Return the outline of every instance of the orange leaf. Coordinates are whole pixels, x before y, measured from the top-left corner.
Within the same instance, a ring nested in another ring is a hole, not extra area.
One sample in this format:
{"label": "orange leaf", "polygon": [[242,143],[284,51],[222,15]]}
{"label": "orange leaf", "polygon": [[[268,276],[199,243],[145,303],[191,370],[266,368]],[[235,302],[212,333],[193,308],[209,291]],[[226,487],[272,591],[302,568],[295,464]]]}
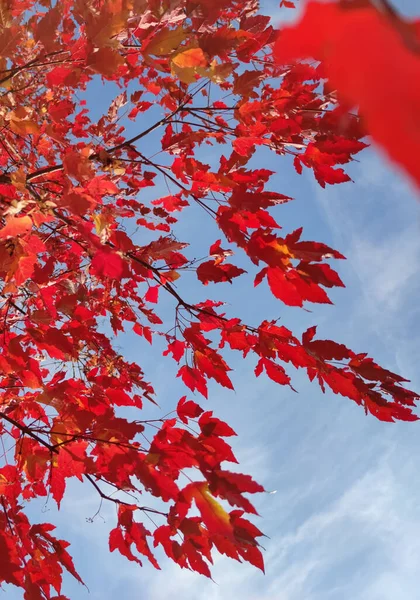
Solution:
{"label": "orange leaf", "polygon": [[22,234],[27,233],[32,227],[32,221],[29,216],[17,217],[13,216],[6,220],[6,225],[0,229],[0,239],[6,239],[11,237],[15,237]]}
{"label": "orange leaf", "polygon": [[183,491],[184,496],[189,499],[193,498],[200,512],[203,522],[211,534],[219,534],[228,537],[233,537],[233,529],[230,520],[229,515],[225,510],[213,497],[209,492],[209,488],[207,482],[196,482],[188,485]]}
{"label": "orange leaf", "polygon": [[202,49],[200,48],[193,48],[180,53],[172,59],[172,62],[178,67],[182,69],[186,68],[203,67],[207,66],[208,62]]}

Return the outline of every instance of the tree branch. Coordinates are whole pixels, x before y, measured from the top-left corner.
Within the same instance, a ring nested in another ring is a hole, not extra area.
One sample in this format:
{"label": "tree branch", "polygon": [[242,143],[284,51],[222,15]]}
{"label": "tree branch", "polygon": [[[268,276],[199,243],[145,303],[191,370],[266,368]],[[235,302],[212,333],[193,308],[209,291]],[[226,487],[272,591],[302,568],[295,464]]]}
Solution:
{"label": "tree branch", "polygon": [[[90,474],[84,474],[85,478],[91,483],[98,493],[102,499],[111,501],[118,505],[129,506],[133,506],[133,503],[125,502],[117,498],[114,498],[105,494]],[[169,514],[158,510],[143,506],[139,506],[135,505],[136,509],[140,510],[144,512],[148,512],[161,515],[167,517]]]}
{"label": "tree branch", "polygon": [[[192,97],[189,93],[187,96],[172,113],[161,119],[142,132],[123,142],[105,150],[106,154],[112,154],[122,148],[127,147],[146,136],[158,128],[170,122],[173,117],[179,112],[182,111],[191,100]],[[28,175],[25,181],[31,181],[34,179],[46,174],[61,170],[63,169],[63,165],[61,162],[60,164],[43,168],[40,169]],[[95,153],[89,156],[89,160],[96,160],[100,157],[100,153]],[[7,181],[10,181],[10,176],[3,174],[0,178],[1,182],[3,177],[7,177]]]}
{"label": "tree branch", "polygon": [[35,433],[28,427],[22,424],[10,417],[4,412],[0,411],[0,417],[14,426],[24,433],[28,435],[45,447],[52,453],[58,454],[58,451],[55,446],[53,446],[46,441]]}

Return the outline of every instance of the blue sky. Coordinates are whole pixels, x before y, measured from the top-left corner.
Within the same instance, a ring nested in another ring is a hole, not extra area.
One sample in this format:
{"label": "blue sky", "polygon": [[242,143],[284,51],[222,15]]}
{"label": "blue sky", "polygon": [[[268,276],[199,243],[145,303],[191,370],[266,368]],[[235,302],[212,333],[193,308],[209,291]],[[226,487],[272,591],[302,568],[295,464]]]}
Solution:
{"label": "blue sky", "polygon": [[[256,523],[269,537],[264,540],[266,576],[249,565],[240,565],[223,558],[215,558],[214,582],[179,568],[168,560],[161,560],[162,573],[146,564],[142,569],[107,549],[108,530],[114,526],[115,506],[104,504],[94,523],[86,522],[98,509],[98,497],[85,485],[71,483],[59,514],[52,502],[31,507],[32,520],[58,523],[58,536],[69,540],[77,568],[91,593],[66,576],[63,592],[75,600],[165,600],[173,594],[184,600],[226,600],[237,597],[246,600],[396,600],[418,600],[420,541],[420,486],[417,463],[419,423],[386,424],[367,416],[350,400],[328,393],[324,395],[301,374],[293,374],[298,395],[263,378],[255,379],[252,364],[235,355],[230,356],[235,393],[211,385],[208,407],[231,424],[239,436],[232,442],[242,471],[251,474],[274,494],[260,494],[255,503],[261,516]],[[202,296],[226,298],[248,322],[281,316],[284,324],[297,332],[317,323],[319,337],[339,340],[359,352],[366,351],[384,366],[412,380],[412,389],[420,390],[419,362],[420,358],[419,296],[420,286],[420,205],[412,189],[378,153],[369,149],[348,169],[355,182],[321,190],[309,170],[299,177],[285,158],[260,154],[265,167],[278,171],[269,188],[295,197],[292,203],[279,207],[276,216],[287,232],[303,224],[305,238],[329,243],[349,258],[336,265],[347,288],[332,294],[334,306],[311,308],[312,312],[286,308],[277,302],[262,285],[252,294],[250,277],[238,278],[236,285],[203,289]],[[172,409],[184,390],[174,379],[175,367],[165,359],[160,360],[137,336],[128,334],[119,342],[125,355],[144,366],[147,376],[154,383],[162,410]],[[203,237],[202,216],[193,214],[178,231],[194,246],[207,249]],[[414,11],[414,2],[393,2],[407,14]],[[277,2],[265,1],[265,8],[278,20]],[[6,587],[9,600],[23,597],[14,588]],[[216,230],[203,228],[210,242],[217,238]],[[196,294],[199,289],[192,281],[187,293]]]}

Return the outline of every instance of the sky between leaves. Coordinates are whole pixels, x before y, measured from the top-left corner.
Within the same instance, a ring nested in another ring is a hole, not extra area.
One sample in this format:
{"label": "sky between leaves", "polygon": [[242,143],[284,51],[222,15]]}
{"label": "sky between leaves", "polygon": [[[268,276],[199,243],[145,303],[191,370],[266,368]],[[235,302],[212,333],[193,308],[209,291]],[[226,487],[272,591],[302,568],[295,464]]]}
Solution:
{"label": "sky between leaves", "polygon": [[[237,358],[233,377],[236,393],[210,386],[211,408],[237,430],[239,442],[232,442],[242,469],[276,494],[261,494],[255,504],[262,518],[258,525],[271,537],[265,539],[266,577],[249,565],[237,565],[222,559],[215,563],[214,583],[162,560],[162,574],[146,564],[142,569],[107,551],[107,542],[114,506],[102,506],[98,515],[98,497],[78,484],[71,484],[58,516],[53,502],[33,504],[30,512],[34,520],[43,521],[47,513],[58,526],[57,535],[72,542],[72,554],[91,593],[66,576],[65,592],[74,598],[97,600],[125,599],[166,600],[170,592],[188,600],[226,600],[236,596],[246,600],[336,600],[353,597],[363,600],[417,600],[420,581],[417,565],[420,548],[420,486],[417,475],[418,423],[386,424],[365,416],[356,405],[330,393],[325,396],[296,372],[294,381],[299,394],[254,377],[247,362]],[[412,190],[379,155],[369,149],[348,170],[355,182],[322,191],[309,172],[299,176],[284,162],[270,156],[265,166],[278,172],[271,188],[294,197],[295,201],[281,208],[282,221],[288,230],[303,225],[308,239],[320,239],[349,257],[339,271],[348,288],[332,295],[335,306],[317,306],[315,313],[279,306],[267,291],[257,289],[252,304],[247,302],[246,281],[241,278],[224,295],[233,304],[241,306],[241,316],[284,317],[288,325],[303,330],[316,322],[323,338],[334,338],[359,351],[367,351],[382,364],[412,380],[412,389],[420,389],[420,377],[417,366],[420,356],[419,307],[420,211]],[[140,352],[146,373],[157,383],[156,392],[162,406],[153,412],[158,417],[183,394],[170,364],[152,362],[145,343],[133,333],[121,337],[121,352],[129,358],[137,358]],[[100,115],[116,93],[107,86],[90,89],[87,100]],[[414,0],[393,2],[404,14],[417,14]],[[265,0],[263,12],[272,14],[275,21],[283,17],[272,0]],[[196,228],[203,247],[202,235],[208,235],[201,221],[182,222],[181,227]],[[18,590],[6,585],[5,592],[10,600],[22,598]],[[191,295],[197,290],[191,277]],[[267,159],[261,152],[258,161]]]}

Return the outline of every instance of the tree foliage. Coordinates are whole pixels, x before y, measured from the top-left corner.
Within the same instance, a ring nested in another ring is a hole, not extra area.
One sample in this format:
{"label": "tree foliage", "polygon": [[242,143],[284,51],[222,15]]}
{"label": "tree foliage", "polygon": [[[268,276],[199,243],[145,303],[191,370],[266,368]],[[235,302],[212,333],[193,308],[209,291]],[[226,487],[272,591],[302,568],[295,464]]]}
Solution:
{"label": "tree foliage", "polygon": [[[52,523],[31,523],[24,509],[32,499],[51,496],[59,507],[69,478],[77,478],[117,507],[108,547],[139,563],[146,558],[159,569],[153,550],[158,546],[179,565],[209,576],[213,551],[264,569],[258,541],[262,534],[245,516],[256,512],[247,495],[264,491],[250,476],[231,471],[225,464],[237,461],[227,440],[235,431],[204,406],[209,379],[232,390],[228,357],[231,350],[254,358],[255,372],[283,386],[292,386],[288,366],[302,369],[323,388],[355,401],[366,412],[384,421],[417,419],[412,410],[419,395],[405,388],[404,379],[338,342],[318,338],[315,325],[299,336],[274,320],[246,324],[213,299],[190,300],[184,274],[193,270],[203,286],[226,283],[245,276],[245,263],[259,267],[253,284],[265,286],[282,304],[298,307],[330,303],[329,290],[345,285],[331,265],[344,256],[324,243],[306,239],[302,228],[287,233],[279,226],[280,205],[292,199],[270,187],[271,170],[256,165],[259,146],[293,163],[298,173],[309,169],[322,187],[349,181],[344,166],[367,145],[363,139],[369,131],[418,182],[418,137],[410,128],[419,118],[417,93],[410,86],[418,71],[418,54],[411,43],[416,29],[367,2],[310,3],[301,23],[277,36],[268,18],[259,14],[256,0],[40,0],[0,0],[0,191],[1,213],[0,242],[0,435],[4,452],[0,465],[0,582],[23,587],[25,600],[64,599],[60,589],[64,569],[81,582],[65,542],[55,537]],[[127,361],[119,352],[115,336],[131,329],[155,348],[157,339],[165,342],[164,360],[175,361],[187,395],[174,401],[174,413],[155,422],[140,417],[144,404],[159,401],[140,364]],[[188,220],[192,205],[202,209],[202,227],[213,221],[221,236],[195,260],[185,239],[175,237],[176,223]],[[100,78],[120,88],[109,108],[96,120],[80,95]],[[391,81],[380,57],[388,48],[400,83],[386,96],[382,89]],[[143,506],[135,500],[144,489],[161,501],[161,508]],[[365,28],[378,41],[377,52],[366,52]],[[159,140],[159,152],[148,151],[147,140]],[[152,186],[168,192],[148,200]],[[389,112],[397,125],[391,132],[387,124]],[[145,517],[152,513],[157,525],[152,529]],[[243,257],[239,268],[232,257],[234,251]],[[362,119],[348,109],[359,105]],[[311,57],[321,62],[292,62]],[[352,39],[339,41],[348,29]]]}

